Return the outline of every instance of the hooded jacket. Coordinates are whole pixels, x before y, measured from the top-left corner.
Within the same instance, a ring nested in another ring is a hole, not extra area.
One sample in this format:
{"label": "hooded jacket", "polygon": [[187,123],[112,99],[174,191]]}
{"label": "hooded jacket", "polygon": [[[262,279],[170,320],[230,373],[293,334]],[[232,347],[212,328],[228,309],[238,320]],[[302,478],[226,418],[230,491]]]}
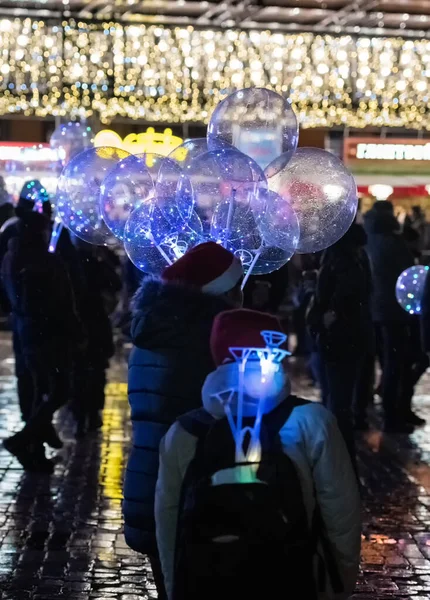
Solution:
{"label": "hooded jacket", "polygon": [[214,367],[210,352],[209,342],[213,319],[218,313],[231,307],[220,297],[203,293],[198,289],[147,277],[142,283],[134,299],[131,333],[133,345],[129,360],[128,390],[133,432],[132,446],[125,475],[123,511],[125,523],[125,536],[127,544],[136,551],[150,554],[156,551],[154,511],[155,486],[157,477],[160,441],[174,421],[181,415],[200,406],[201,388],[206,376]]}
{"label": "hooded jacket", "polygon": [[[349,456],[334,417],[321,405],[314,403],[295,407],[280,433],[283,450],[295,464],[299,475],[310,526],[316,505],[318,505],[345,590],[342,594],[335,595],[328,587],[320,595],[320,600],[346,600],[353,592],[358,572],[361,539],[360,504],[358,487]],[[156,492],[155,511],[157,530],[157,541],[167,593],[171,599],[177,522],[182,482],[188,467],[196,452],[196,438],[184,430],[179,423],[174,423],[160,444],[160,466]],[[214,398],[214,392],[228,389],[237,384],[237,364],[231,363],[221,366],[207,378],[202,391],[203,406],[214,418],[222,418],[224,414],[223,406]],[[269,412],[289,395],[289,384],[284,375],[284,385],[280,390],[278,380],[263,412]],[[248,398],[244,406],[244,414],[248,416],[254,414],[258,403]],[[233,404],[232,413],[236,412]]]}

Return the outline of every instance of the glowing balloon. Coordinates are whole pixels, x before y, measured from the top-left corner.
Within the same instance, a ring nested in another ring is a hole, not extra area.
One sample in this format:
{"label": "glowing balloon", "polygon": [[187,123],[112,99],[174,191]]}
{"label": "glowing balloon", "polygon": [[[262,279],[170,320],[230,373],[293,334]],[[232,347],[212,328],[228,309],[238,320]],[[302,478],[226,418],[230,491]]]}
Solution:
{"label": "glowing balloon", "polygon": [[177,162],[182,169],[186,169],[197,156],[209,151],[207,140],[206,138],[193,138],[185,141],[168,155],[168,158]]}
{"label": "glowing balloon", "polygon": [[193,209],[194,198],[191,183],[181,167],[176,161],[168,157],[164,157],[153,154],[137,155],[145,160],[154,182],[155,192],[158,207],[164,212],[172,227],[180,229],[191,216]]}
{"label": "glowing balloon", "polygon": [[220,141],[227,142],[254,159],[264,169],[277,157],[282,155],[282,163],[278,163],[279,169],[283,168],[292,157],[297,147],[299,130],[296,117],[288,100],[275,92],[267,89],[251,87],[235,92],[222,101],[215,109],[209,122],[207,135],[209,150],[215,150]]}
{"label": "glowing balloon", "polygon": [[125,226],[124,239],[124,247],[129,258],[137,268],[146,273],[160,274],[166,266],[173,263],[189,249],[202,241],[198,233],[199,227],[198,218],[195,214],[191,216],[192,229],[185,224],[183,229],[176,231],[172,229],[164,214],[157,205],[157,199],[150,204],[141,204],[132,212]]}
{"label": "glowing balloon", "polygon": [[287,201],[273,191],[262,189],[258,193],[252,207],[255,215],[259,230],[267,246],[273,246],[288,251],[292,256],[296,251],[299,242],[300,234],[300,230],[297,216],[295,212]]}
{"label": "glowing balloon", "polygon": [[117,164],[121,160],[130,155],[126,152],[117,148],[105,147],[87,149],[76,156],[64,168],[58,182],[57,195],[57,213],[63,223],[71,232],[84,241],[97,245],[103,245],[111,243],[112,234],[104,222],[100,207],[100,195],[102,183],[107,175]]}
{"label": "glowing balloon", "polygon": [[[211,238],[221,243],[242,261],[245,273],[260,274],[269,273],[280,268],[291,258],[294,253],[296,243],[293,243],[291,248],[287,250],[268,245],[258,227],[255,211],[253,211],[251,205],[246,206],[240,205],[235,206],[232,215],[230,202],[226,200],[218,205],[213,216],[210,231]],[[228,237],[225,233],[227,221],[229,224],[229,232]]]}
{"label": "glowing balloon", "polygon": [[66,124],[62,124],[57,127],[52,134],[50,140],[50,146],[59,151],[64,165],[75,156],[84,150],[93,146],[93,133],[90,127],[78,122],[69,122]]}
{"label": "glowing balloon", "polygon": [[[212,219],[216,210],[219,205],[225,205],[226,200],[230,207],[230,212],[227,211],[225,229],[228,235],[228,222],[231,217],[231,209],[236,206],[248,207],[252,199],[259,189],[267,187],[267,183],[262,170],[251,158],[235,150],[228,150],[208,152],[196,157],[184,171],[191,184],[194,196],[194,209],[202,222],[205,234],[210,231]],[[185,220],[189,217],[184,215]]]}
{"label": "glowing balloon", "polygon": [[114,165],[105,178],[101,186],[100,203],[101,213],[106,224],[111,231],[118,239],[123,240],[125,225],[132,211],[142,202],[148,202],[154,197],[155,189],[151,174],[145,160],[134,155],[130,155]]}
{"label": "glowing balloon", "polygon": [[398,302],[403,309],[412,315],[421,313],[421,303],[426,279],[428,275],[429,267],[427,266],[417,265],[409,268],[402,272],[400,276],[398,277],[396,285],[396,297]]}
{"label": "glowing balloon", "polygon": [[279,170],[278,166],[282,163],[282,156],[264,170],[268,179],[269,189],[275,192],[288,202],[297,215],[300,228],[300,239],[297,249],[298,253],[310,253],[322,250],[339,240],[349,228],[354,220],[358,204],[357,189],[353,176],[336,156],[321,149],[313,148],[300,148],[296,152],[290,162]]}

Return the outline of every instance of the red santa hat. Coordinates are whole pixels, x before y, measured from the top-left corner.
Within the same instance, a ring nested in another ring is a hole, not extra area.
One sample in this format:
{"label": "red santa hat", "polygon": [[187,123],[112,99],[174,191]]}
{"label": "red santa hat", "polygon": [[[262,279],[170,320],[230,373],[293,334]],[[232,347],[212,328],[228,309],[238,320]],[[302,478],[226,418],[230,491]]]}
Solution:
{"label": "red santa hat", "polygon": [[229,251],[213,241],[209,241],[194,247],[163,271],[162,279],[166,281],[175,281],[198,287],[205,292],[217,295],[225,293],[234,288],[242,278],[243,272],[241,261]]}
{"label": "red santa hat", "polygon": [[246,309],[235,309],[220,313],[215,317],[211,333],[210,344],[212,356],[216,365],[221,365],[225,362],[233,359],[232,355],[229,350],[230,347],[247,347],[264,348],[268,345],[261,334],[262,331],[275,331],[283,333],[282,327],[278,318],[268,314]]}

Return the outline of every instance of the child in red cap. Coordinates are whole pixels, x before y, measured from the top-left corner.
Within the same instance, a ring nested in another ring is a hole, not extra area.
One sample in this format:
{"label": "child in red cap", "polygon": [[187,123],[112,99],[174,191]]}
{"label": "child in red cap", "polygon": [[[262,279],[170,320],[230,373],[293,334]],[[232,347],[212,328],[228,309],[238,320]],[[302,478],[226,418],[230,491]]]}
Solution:
{"label": "child in red cap", "polygon": [[160,463],[155,505],[157,540],[167,593],[169,600],[206,600],[244,598],[248,600],[287,598],[310,600],[346,600],[353,592],[358,571],[361,538],[359,493],[356,479],[347,450],[334,418],[322,405],[292,397],[283,359],[288,353],[281,348],[285,339],[278,318],[252,311],[240,309],[223,312],[215,318],[211,336],[211,349],[216,369],[208,375],[202,389],[203,408],[180,418],[169,430],[160,445]]}

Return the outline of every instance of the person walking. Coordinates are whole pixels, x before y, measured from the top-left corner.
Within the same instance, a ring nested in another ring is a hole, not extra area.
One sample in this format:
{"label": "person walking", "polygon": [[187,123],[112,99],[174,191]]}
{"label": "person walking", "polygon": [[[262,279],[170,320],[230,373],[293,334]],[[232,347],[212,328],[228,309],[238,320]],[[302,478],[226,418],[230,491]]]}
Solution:
{"label": "person walking", "polygon": [[391,433],[412,433],[414,424],[411,420],[411,415],[402,405],[405,383],[409,379],[407,354],[410,342],[409,315],[401,308],[396,299],[395,292],[396,283],[401,272],[414,264],[414,259],[401,233],[399,224],[394,216],[392,203],[380,200],[364,217],[364,225],[368,239],[366,249],[371,264],[372,282],[372,298],[371,302],[372,318],[377,328],[381,351],[382,373],[381,390],[385,421],[384,430]]}
{"label": "person walking", "polygon": [[324,252],[317,280],[314,310],[319,316],[316,326],[323,403],[336,417],[354,465],[355,457],[353,410],[360,392],[360,383],[363,375],[364,357],[372,353],[374,340],[370,308],[371,280],[369,267],[363,259],[362,250],[366,242],[366,235],[361,225],[353,224],[343,237]]}
{"label": "person walking", "polygon": [[44,441],[57,448],[62,444],[52,424],[53,415],[68,399],[70,359],[73,351],[84,339],[82,327],[76,311],[73,293],[67,273],[60,259],[48,251],[50,224],[45,215],[34,212],[29,212],[22,216],[16,226],[16,236],[9,241],[9,249],[2,262],[1,271],[3,285],[11,307],[15,333],[19,346],[20,358],[30,376],[31,386],[31,401],[23,408],[25,424],[22,430],[4,441],[4,447],[17,458],[26,470],[52,473],[53,465],[45,456]]}
{"label": "person walking", "polygon": [[145,277],[133,302],[131,334],[133,345],[129,360],[128,391],[133,431],[133,442],[125,474],[123,510],[126,542],[133,549],[149,556],[159,597],[165,598],[164,586],[155,537],[154,500],[158,466],[159,442],[178,416],[200,405],[201,387],[206,376],[213,368],[209,342],[213,318],[222,311],[242,304],[241,284],[243,273],[241,261],[221,246],[213,242],[207,242],[193,248],[164,271],[161,278]]}

